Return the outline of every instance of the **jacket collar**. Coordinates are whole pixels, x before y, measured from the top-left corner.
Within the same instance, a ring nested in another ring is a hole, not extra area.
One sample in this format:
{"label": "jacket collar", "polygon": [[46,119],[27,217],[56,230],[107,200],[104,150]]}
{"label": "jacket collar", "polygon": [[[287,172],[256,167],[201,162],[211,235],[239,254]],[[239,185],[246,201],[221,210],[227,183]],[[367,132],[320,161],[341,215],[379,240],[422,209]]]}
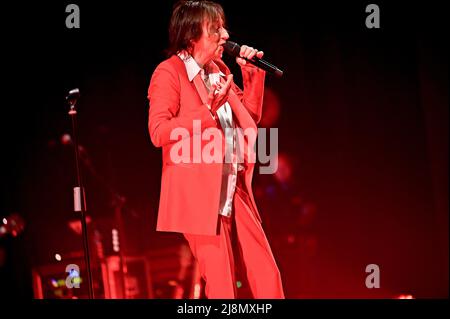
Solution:
{"label": "jacket collar", "polygon": [[[177,56],[184,62],[186,69],[189,81],[192,82],[196,75],[202,70],[195,60],[187,51],[183,50],[178,53]],[[218,66],[212,61],[205,68],[205,72],[208,74],[212,74],[217,73],[221,76],[226,76],[220,70]]]}

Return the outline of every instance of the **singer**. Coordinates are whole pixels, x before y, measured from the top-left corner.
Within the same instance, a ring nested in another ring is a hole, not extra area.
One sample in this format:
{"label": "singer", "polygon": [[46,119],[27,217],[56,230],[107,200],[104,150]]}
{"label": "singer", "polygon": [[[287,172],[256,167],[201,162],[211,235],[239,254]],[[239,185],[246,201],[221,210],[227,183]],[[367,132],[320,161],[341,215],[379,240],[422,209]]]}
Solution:
{"label": "singer", "polygon": [[[152,143],[157,147],[162,147],[163,164],[157,230],[183,233],[199,265],[200,271],[206,283],[205,290],[206,298],[239,298],[235,274],[239,264],[245,271],[253,298],[284,298],[281,276],[262,226],[251,187],[254,163],[248,160],[250,154],[243,154],[244,161],[237,161],[238,143],[255,143],[247,139],[240,141],[235,134],[222,134],[222,143],[231,161],[224,160],[219,163],[174,162],[170,155],[175,142],[170,136],[174,129],[182,127],[192,133],[186,139],[192,144],[193,121],[201,120],[201,131],[212,129],[223,131],[228,128],[256,129],[261,117],[264,91],[265,71],[247,62],[254,57],[262,58],[263,52],[242,44],[236,61],[242,70],[243,91],[233,81],[233,76],[222,60],[223,46],[229,37],[226,27],[223,9],[219,4],[209,1],[179,1],[174,5],[169,27],[169,40],[168,59],[159,64],[153,73],[148,90],[149,108],[148,130]],[[251,145],[243,150],[253,149]]]}

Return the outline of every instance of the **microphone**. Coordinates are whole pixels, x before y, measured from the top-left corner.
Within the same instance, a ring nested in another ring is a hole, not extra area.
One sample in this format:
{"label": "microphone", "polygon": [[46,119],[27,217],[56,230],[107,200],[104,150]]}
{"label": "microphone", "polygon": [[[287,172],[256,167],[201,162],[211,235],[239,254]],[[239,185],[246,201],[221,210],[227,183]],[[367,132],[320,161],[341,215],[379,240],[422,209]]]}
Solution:
{"label": "microphone", "polygon": [[78,88],[76,88],[71,90],[70,90],[67,96],[66,95],[66,100],[68,101],[70,105],[74,105],[80,96],[80,92]]}
{"label": "microphone", "polygon": [[[276,75],[277,77],[281,77],[283,75],[283,71],[266,61],[262,59],[260,59],[255,56],[252,60],[245,60],[252,64],[260,68],[269,73]],[[226,53],[234,57],[240,57],[240,48],[241,48],[237,43],[230,41],[226,41],[226,42],[223,46]]]}

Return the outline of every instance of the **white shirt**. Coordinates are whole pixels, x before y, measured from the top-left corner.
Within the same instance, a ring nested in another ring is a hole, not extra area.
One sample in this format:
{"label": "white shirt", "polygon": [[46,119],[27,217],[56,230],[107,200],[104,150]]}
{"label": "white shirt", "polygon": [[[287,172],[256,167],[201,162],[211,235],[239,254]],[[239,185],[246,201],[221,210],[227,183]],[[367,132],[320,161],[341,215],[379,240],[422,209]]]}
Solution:
{"label": "white shirt", "polygon": [[[236,133],[232,110],[228,102],[226,102],[216,112],[220,122],[225,138],[226,143],[225,156],[226,161],[223,164],[221,190],[220,194],[219,211],[218,213],[224,216],[230,217],[232,212],[233,199],[236,186],[237,174],[238,169],[236,147]],[[210,85],[212,85],[219,82],[221,77],[225,76],[213,62],[209,69],[213,69],[217,70],[206,75],[204,70],[197,63],[193,57],[184,51],[179,53],[178,55],[183,61],[186,67],[189,81],[193,81],[194,77],[200,72],[205,85],[209,91],[208,85],[206,81],[209,79]]]}

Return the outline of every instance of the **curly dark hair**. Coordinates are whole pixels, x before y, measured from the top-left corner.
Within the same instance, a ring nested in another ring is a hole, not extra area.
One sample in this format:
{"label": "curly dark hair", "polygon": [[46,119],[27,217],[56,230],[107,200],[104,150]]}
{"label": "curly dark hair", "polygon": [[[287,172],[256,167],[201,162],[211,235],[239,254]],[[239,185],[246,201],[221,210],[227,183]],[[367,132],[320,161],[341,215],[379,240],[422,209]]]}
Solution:
{"label": "curly dark hair", "polygon": [[221,19],[223,24],[225,24],[225,17],[223,9],[220,4],[210,1],[189,1],[183,0],[176,3],[173,8],[169,26],[169,47],[167,50],[168,57],[183,50],[188,50],[191,46],[191,41],[196,41],[202,36],[202,26],[205,19],[211,24],[218,23]]}

